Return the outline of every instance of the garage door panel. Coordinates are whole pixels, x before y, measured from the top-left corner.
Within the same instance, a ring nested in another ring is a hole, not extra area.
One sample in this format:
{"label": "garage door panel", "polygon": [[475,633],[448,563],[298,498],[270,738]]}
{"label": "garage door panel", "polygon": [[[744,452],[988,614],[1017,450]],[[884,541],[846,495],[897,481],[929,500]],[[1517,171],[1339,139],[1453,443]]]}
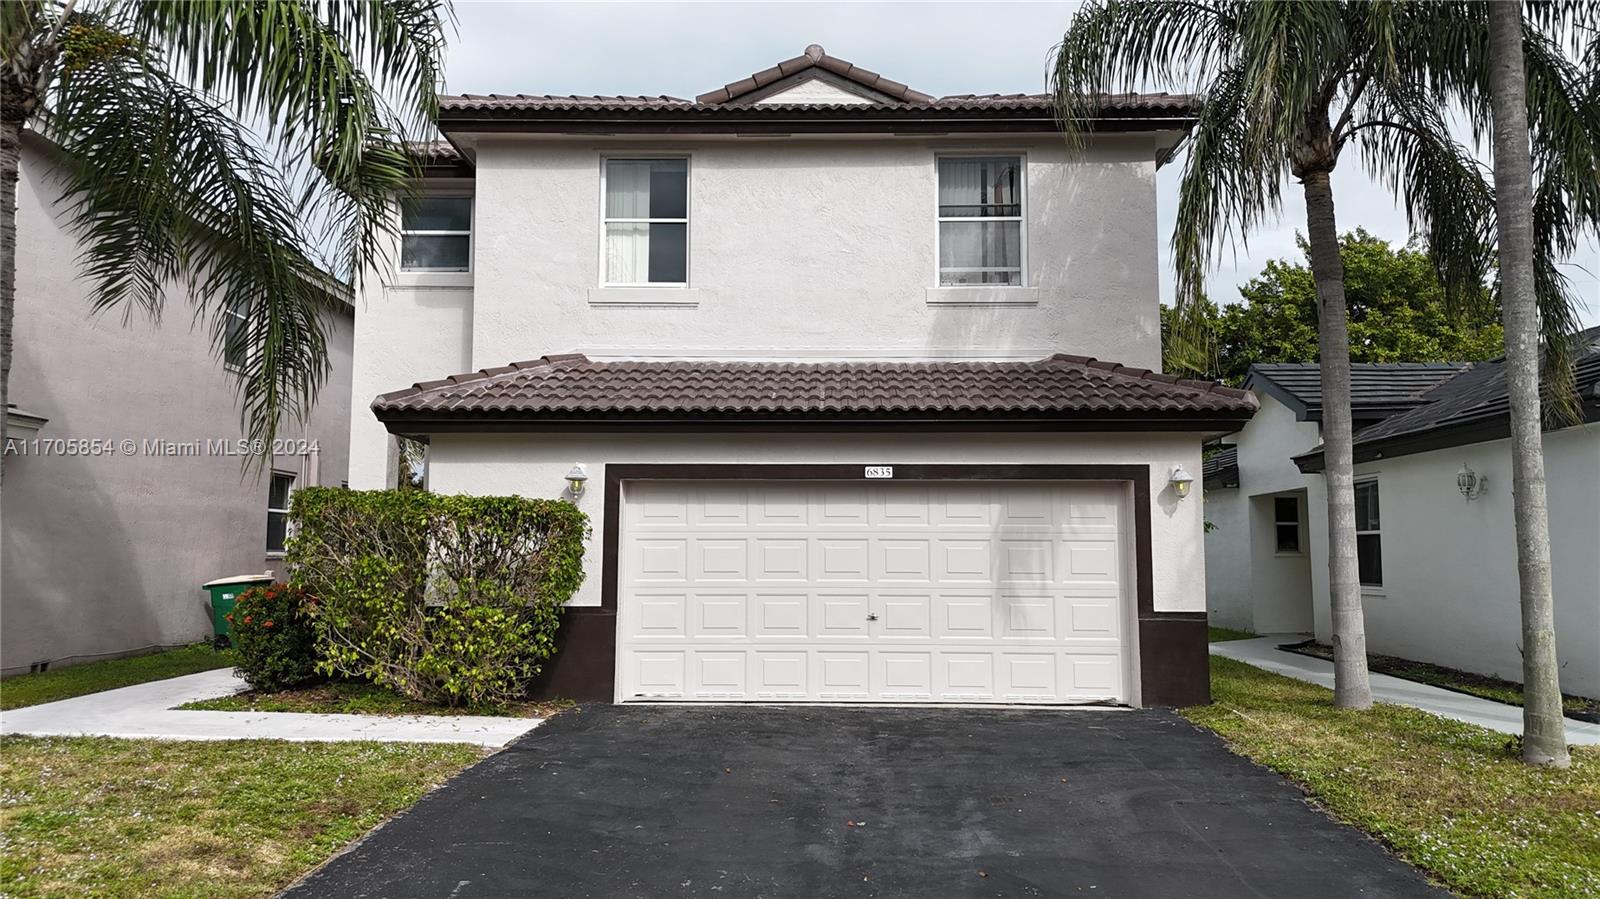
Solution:
{"label": "garage door panel", "polygon": [[871,541],[866,538],[836,539],[815,538],[811,552],[812,568],[812,580],[819,582],[833,582],[846,581],[866,583],[870,580]]}
{"label": "garage door panel", "polygon": [[754,541],[754,559],[753,580],[761,582],[788,581],[805,582],[810,577],[809,542],[803,537],[785,537],[781,538],[759,538]]}
{"label": "garage door panel", "polygon": [[866,639],[869,635],[869,619],[870,605],[868,592],[852,592],[822,591],[815,594],[813,605],[815,611],[812,637],[824,639]]}
{"label": "garage door panel", "polygon": [[1119,488],[1102,485],[738,482],[689,486],[666,483],[624,484],[619,662],[624,699],[736,701],[913,702],[1074,702],[1127,699],[1126,599]]}

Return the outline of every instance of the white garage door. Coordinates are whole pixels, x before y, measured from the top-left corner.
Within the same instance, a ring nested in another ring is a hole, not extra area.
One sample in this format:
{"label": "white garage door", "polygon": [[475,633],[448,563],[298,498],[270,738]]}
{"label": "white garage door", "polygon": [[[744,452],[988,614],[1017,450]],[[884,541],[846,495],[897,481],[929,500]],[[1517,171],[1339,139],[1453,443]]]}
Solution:
{"label": "white garage door", "polygon": [[623,701],[921,702],[1066,703],[1129,700],[1121,488],[1114,484],[1011,482],[640,482],[624,484],[619,593],[619,695]]}

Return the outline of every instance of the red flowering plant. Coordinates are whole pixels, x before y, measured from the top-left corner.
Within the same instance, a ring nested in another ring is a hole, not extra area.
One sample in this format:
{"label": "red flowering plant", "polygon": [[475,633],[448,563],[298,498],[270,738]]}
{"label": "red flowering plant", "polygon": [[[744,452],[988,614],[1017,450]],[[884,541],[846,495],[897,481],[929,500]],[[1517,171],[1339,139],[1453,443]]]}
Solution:
{"label": "red flowering plant", "polygon": [[315,602],[299,587],[280,583],[262,587],[253,587],[240,594],[229,620],[238,659],[237,672],[255,689],[265,691],[280,690],[323,679],[317,668],[316,638],[308,612]]}

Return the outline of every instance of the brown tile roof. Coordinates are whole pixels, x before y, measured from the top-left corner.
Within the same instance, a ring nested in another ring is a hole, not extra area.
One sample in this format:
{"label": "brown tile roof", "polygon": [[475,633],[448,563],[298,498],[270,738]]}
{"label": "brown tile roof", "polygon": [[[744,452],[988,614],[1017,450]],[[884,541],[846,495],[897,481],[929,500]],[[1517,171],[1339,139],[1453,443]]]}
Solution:
{"label": "brown tile roof", "polygon": [[832,73],[856,84],[897,101],[911,103],[927,103],[933,101],[933,96],[913,90],[904,84],[890,79],[837,57],[829,56],[820,45],[810,44],[801,55],[781,62],[776,65],[718,89],[696,96],[696,103],[721,104],[738,99],[777,81],[814,68]]}
{"label": "brown tile roof", "polygon": [[672,362],[592,361],[582,354],[552,356],[423,383],[378,397],[371,407],[379,419],[388,422],[540,422],[586,420],[760,419],[773,420],[902,419],[978,420],[1017,419],[1047,422],[1156,422],[1180,429],[1187,423],[1244,422],[1257,410],[1250,393],[1208,382],[1188,380],[1085,357],[1060,354],[1032,362],[832,362],[826,363],[679,361]]}
{"label": "brown tile roof", "polygon": [[[725,103],[693,101],[667,96],[604,96],[504,94],[443,95],[439,99],[442,118],[454,113],[615,112],[670,112],[738,115],[824,111],[845,116],[864,113],[894,111],[913,113],[998,110],[1054,113],[1053,97],[1048,94],[963,94],[887,104],[772,103],[753,105],[729,105]],[[1110,94],[1100,97],[1098,113],[1109,115],[1143,112],[1179,115],[1193,114],[1199,103],[1193,95],[1162,93]]]}

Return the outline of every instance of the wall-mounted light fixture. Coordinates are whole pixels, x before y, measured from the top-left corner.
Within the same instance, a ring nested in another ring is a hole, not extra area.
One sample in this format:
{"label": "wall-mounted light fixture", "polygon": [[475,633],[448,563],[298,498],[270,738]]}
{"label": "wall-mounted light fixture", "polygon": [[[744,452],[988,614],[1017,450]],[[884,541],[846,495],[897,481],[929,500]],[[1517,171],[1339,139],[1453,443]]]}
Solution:
{"label": "wall-mounted light fixture", "polygon": [[1191,490],[1194,480],[1181,464],[1173,468],[1169,478],[1169,483],[1177,497],[1181,499],[1187,497]]}
{"label": "wall-mounted light fixture", "polygon": [[1487,487],[1487,477],[1479,475],[1464,463],[1456,477],[1457,486],[1459,491],[1469,502],[1483,495]]}
{"label": "wall-mounted light fixture", "polygon": [[565,476],[571,494],[575,497],[579,496],[584,492],[585,484],[588,479],[585,467],[582,463],[575,463]]}

